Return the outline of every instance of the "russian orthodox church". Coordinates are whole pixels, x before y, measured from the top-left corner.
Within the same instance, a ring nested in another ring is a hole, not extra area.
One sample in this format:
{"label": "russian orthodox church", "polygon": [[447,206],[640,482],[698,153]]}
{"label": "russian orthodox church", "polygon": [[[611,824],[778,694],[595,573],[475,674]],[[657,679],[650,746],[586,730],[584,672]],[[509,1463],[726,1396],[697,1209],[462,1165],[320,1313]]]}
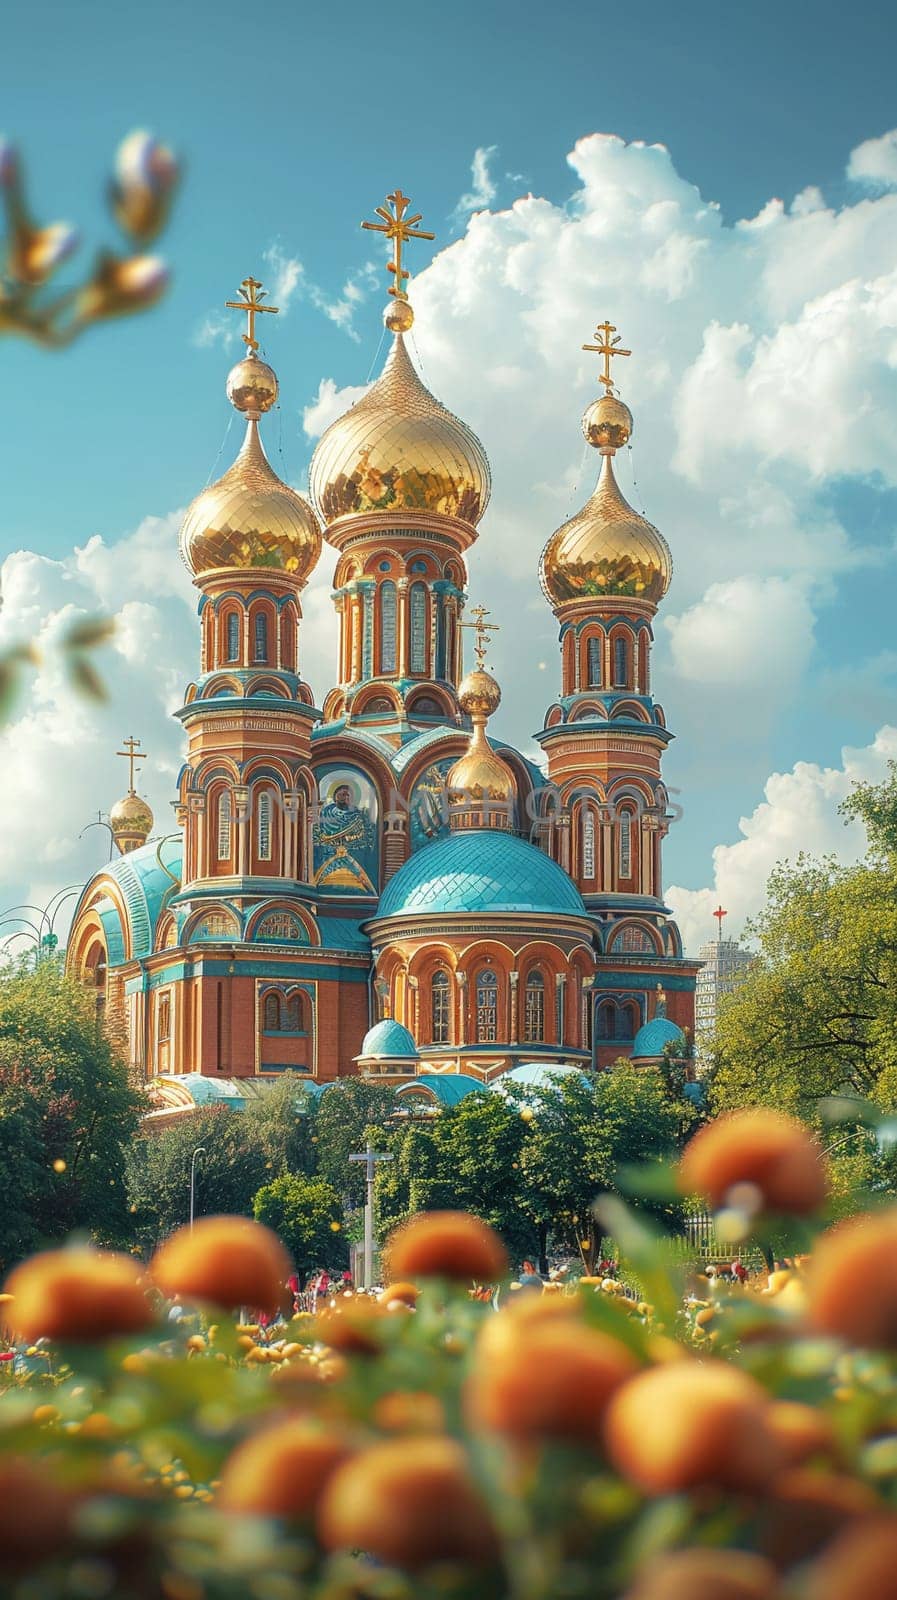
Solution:
{"label": "russian orthodox church", "polygon": [[[465,623],[469,554],[490,501],[490,468],[480,440],[424,387],[405,342],[414,320],[400,257],[404,240],[419,236],[400,190],[377,212],[396,255],[385,321],[392,344],[379,380],[321,436],[311,464],[308,500],[278,479],[265,453],[259,426],[278,398],[278,377],[259,356],[254,321],[268,306],[256,280],[245,279],[238,304],[247,314],[246,354],[227,377],[227,395],[247,427],[232,467],[193,501],[182,524],[181,550],[199,594],[200,671],[177,714],[187,742],[176,802],[177,832],[154,841],[152,813],[135,791],[133,743],[129,793],[109,814],[120,857],[89,880],[79,900],[68,945],[67,964],[127,1026],[132,1064],[162,1107],[177,1108],[248,1091],[251,1081],[291,1069],[319,1086],[357,1072],[437,1082],[491,1083],[513,1069],[601,1067],[622,1056],[656,1061],[671,1040],[685,1047],[694,1022],[695,971],[663,900],[661,853],[670,818],[660,759],[671,736],[650,688],[652,621],[671,580],[671,557],[663,535],[627,504],[614,477],[614,455],[630,440],[632,413],[614,391],[610,363],[620,344],[610,323],[598,328],[604,390],[583,416],[584,435],[602,460],[598,485],[584,506],[545,542],[540,583],[559,624],[559,690],[537,735],[545,767],[528,760],[493,731],[501,689],[485,665],[490,624],[481,605]],[[339,626],[337,680],[318,709],[301,669],[302,595],[325,540],[339,552],[332,595]],[[476,665],[464,674],[462,640],[471,628]]]}

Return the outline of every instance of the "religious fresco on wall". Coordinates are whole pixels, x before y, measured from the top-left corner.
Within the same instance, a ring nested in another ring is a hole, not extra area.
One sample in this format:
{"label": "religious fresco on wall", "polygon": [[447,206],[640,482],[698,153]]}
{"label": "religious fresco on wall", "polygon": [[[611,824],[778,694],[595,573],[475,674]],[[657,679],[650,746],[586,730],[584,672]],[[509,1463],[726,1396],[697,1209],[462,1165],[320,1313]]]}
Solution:
{"label": "religious fresco on wall", "polygon": [[448,811],[446,789],[446,775],[457,758],[450,756],[435,762],[425,769],[416,782],[411,793],[409,822],[411,847],[413,851],[448,832]]}
{"label": "religious fresco on wall", "polygon": [[376,791],[368,778],[357,769],[335,765],[318,773],[318,803],[313,830],[314,860],[314,883],[324,891],[344,894],[376,894],[378,879],[378,803]]}

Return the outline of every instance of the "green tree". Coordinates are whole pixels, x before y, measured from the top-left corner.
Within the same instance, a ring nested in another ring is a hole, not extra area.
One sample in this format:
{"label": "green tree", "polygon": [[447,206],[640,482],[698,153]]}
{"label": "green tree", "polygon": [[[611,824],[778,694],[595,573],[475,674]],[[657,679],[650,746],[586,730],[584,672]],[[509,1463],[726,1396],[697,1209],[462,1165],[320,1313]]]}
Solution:
{"label": "green tree", "polygon": [[260,1188],[254,1199],[253,1212],[255,1218],[276,1232],[291,1254],[300,1280],[306,1280],[316,1268],[324,1267],[331,1271],[344,1270],[349,1256],[343,1232],[343,1214],[339,1195],[325,1179],[299,1174],[284,1174]]}
{"label": "green tree", "polygon": [[275,1169],[259,1143],[251,1139],[247,1114],[222,1105],[201,1110],[159,1132],[148,1132],[134,1141],[127,1155],[127,1184],[134,1238],[147,1250],[189,1219],[191,1159],[195,1150],[202,1148],[195,1164],[195,1215],[230,1214],[252,1215],[253,1196]]}
{"label": "green tree", "polygon": [[651,1068],[638,1068],[622,1060],[610,1069],[596,1074],[587,1073],[559,1075],[551,1086],[526,1091],[521,1104],[526,1130],[521,1157],[522,1205],[538,1230],[540,1256],[544,1259],[550,1247],[581,1255],[588,1272],[594,1271],[601,1243],[601,1230],[593,1215],[593,1203],[600,1194],[618,1190],[618,1169],[672,1156],[676,1149],[680,1128],[680,1107],[667,1091],[660,1072]]}
{"label": "green tree", "polygon": [[[873,1099],[886,1109],[897,1103],[897,898],[894,860],[888,856],[847,868],[830,859],[816,863],[802,856],[794,866],[779,866],[769,879],[767,907],[751,929],[759,947],[757,957],[733,994],[722,1003],[715,1039],[711,1095],[714,1110],[765,1102],[812,1119],[820,1097],[844,1091]],[[870,804],[881,804],[881,790],[868,792]]]}
{"label": "green tree", "polygon": [[244,1113],[246,1135],[249,1143],[259,1147],[265,1158],[266,1167],[275,1177],[285,1173],[312,1172],[314,1164],[314,1147],[311,1141],[314,1101],[302,1079],[296,1073],[286,1072],[265,1087],[265,1092],[260,1099],[248,1104]]}
{"label": "green tree", "polygon": [[393,1088],[358,1078],[347,1078],[332,1085],[317,1101],[310,1138],[314,1149],[315,1170],[356,1208],[364,1203],[364,1180],[358,1164],[349,1164],[349,1156],[364,1149],[368,1134],[382,1142],[387,1136],[399,1105]]}
{"label": "green tree", "polygon": [[127,1242],[130,1232],[124,1169],[126,1149],[137,1129],[144,1101],[129,1081],[127,1067],[111,1038],[99,1023],[92,998],[77,983],[65,977],[56,958],[21,963],[0,975],[0,1188],[5,1198],[0,1214],[0,1258],[5,1266],[36,1246],[63,1240],[70,1232],[84,1230],[100,1243],[117,1245]]}

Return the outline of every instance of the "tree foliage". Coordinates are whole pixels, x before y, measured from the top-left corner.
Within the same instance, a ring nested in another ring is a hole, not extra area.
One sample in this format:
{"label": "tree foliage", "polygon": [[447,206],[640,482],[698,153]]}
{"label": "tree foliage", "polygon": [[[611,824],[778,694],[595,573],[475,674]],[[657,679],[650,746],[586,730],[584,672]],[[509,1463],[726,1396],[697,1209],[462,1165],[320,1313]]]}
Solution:
{"label": "tree foliage", "polygon": [[888,778],[880,785],[859,784],[843,808],[845,815],[863,821],[869,837],[869,856],[858,865],[844,866],[831,858],[815,861],[803,856],[793,865],[779,865],[769,879],[767,907],[750,929],[758,944],[757,958],[735,991],[720,1007],[711,1098],[716,1110],[756,1102],[773,1104],[812,1117],[820,1097],[843,1091],[872,1099],[886,1109],[897,1103],[897,769],[892,765]]}
{"label": "tree foliage", "polygon": [[143,1099],[129,1082],[127,1067],[98,1020],[93,998],[64,974],[54,957],[9,968],[0,978],[0,1188],[5,1200],[0,1212],[0,1260],[7,1265],[25,1253],[81,1229],[101,1243],[122,1244],[130,1234],[123,1154],[138,1128]]}
{"label": "tree foliage", "polygon": [[364,1179],[360,1164],[350,1164],[349,1156],[364,1149],[368,1134],[380,1142],[386,1138],[398,1105],[395,1092],[391,1087],[359,1078],[348,1078],[334,1084],[320,1098],[315,1110],[313,1133],[315,1170],[355,1207],[364,1203]]}
{"label": "tree foliage", "polygon": [[316,1268],[324,1267],[331,1271],[344,1269],[349,1258],[342,1230],[342,1203],[336,1190],[324,1178],[286,1173],[260,1188],[254,1199],[253,1212],[255,1218],[276,1232],[292,1255],[297,1274],[305,1281]]}

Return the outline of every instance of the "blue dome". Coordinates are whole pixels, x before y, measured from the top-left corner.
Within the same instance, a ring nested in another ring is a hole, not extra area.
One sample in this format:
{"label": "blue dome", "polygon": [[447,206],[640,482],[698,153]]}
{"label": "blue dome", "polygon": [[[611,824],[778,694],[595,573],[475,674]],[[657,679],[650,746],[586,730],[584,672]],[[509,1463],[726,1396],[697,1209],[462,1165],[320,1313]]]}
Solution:
{"label": "blue dome", "polygon": [[365,1036],[357,1059],[371,1057],[392,1059],[397,1058],[417,1060],[418,1052],[414,1039],[408,1029],[394,1019],[383,1019],[371,1028]]}
{"label": "blue dome", "polygon": [[382,917],[413,913],[435,914],[498,912],[587,915],[583,900],[569,876],[541,850],[510,833],[490,829],[455,833],[426,845],[413,854],[388,883],[381,898],[377,915]]}
{"label": "blue dome", "polygon": [[428,1074],[424,1073],[415,1078],[414,1082],[403,1085],[397,1090],[397,1097],[404,1102],[429,1095],[444,1105],[456,1105],[469,1094],[473,1092],[488,1092],[488,1086],[469,1075],[460,1073],[444,1073]]}
{"label": "blue dome", "polygon": [[674,1042],[685,1049],[686,1041],[683,1032],[678,1026],[665,1016],[655,1016],[652,1020],[641,1027],[635,1037],[633,1049],[633,1059],[661,1057],[668,1043]]}
{"label": "blue dome", "polygon": [[524,1087],[543,1089],[552,1089],[557,1078],[571,1074],[582,1074],[583,1069],[575,1064],[549,1061],[522,1063],[502,1075],[494,1086],[500,1090],[506,1086],[514,1084]]}

